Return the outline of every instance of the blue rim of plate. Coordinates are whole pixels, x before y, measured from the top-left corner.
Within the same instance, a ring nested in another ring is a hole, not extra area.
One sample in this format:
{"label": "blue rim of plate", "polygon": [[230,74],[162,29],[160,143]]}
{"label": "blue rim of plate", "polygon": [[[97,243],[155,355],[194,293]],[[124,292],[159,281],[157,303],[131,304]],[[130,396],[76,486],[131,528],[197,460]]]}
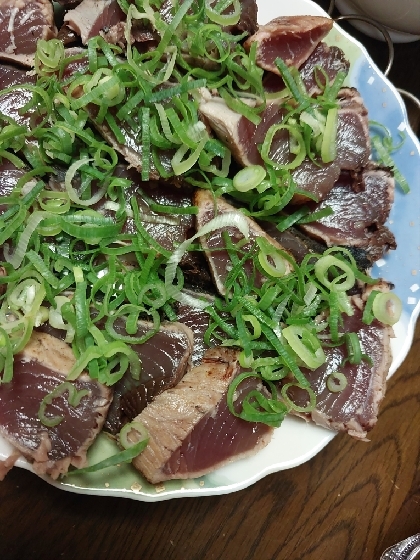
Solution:
{"label": "blue rim of plate", "polygon": [[[399,133],[404,132],[406,136],[403,146],[393,155],[394,161],[409,183],[411,191],[407,196],[397,187],[388,225],[397,239],[397,250],[391,252],[372,267],[372,276],[383,278],[395,284],[395,291],[403,301],[403,316],[395,328],[396,336],[392,344],[393,358],[390,375],[396,371],[406,357],[412,343],[416,321],[420,312],[420,144],[409,126],[405,106],[401,97],[395,88],[376,66],[363,46],[336,24],[327,38],[327,42],[342,48],[352,64],[348,82],[359,90],[368,109],[370,119],[385,124],[397,144],[400,140]],[[297,466],[307,461],[322,450],[334,437],[334,433],[294,418],[286,418],[281,428],[277,429],[269,445],[252,457],[235,462],[198,479],[169,481],[159,485],[151,485],[130,465],[125,464],[87,475],[78,475],[62,481],[54,481],[47,477],[42,477],[49,483],[61,489],[77,493],[130,498],[135,500],[151,502],[183,497],[204,496],[226,494],[246,488],[269,474]],[[280,15],[327,15],[318,5],[309,0],[277,0],[274,14],[270,0],[258,0],[260,24]],[[115,444],[102,433],[88,453],[90,464],[94,463],[116,452]],[[0,459],[8,456],[12,448],[0,438]],[[17,462],[17,466],[31,470],[31,466],[22,459]]]}

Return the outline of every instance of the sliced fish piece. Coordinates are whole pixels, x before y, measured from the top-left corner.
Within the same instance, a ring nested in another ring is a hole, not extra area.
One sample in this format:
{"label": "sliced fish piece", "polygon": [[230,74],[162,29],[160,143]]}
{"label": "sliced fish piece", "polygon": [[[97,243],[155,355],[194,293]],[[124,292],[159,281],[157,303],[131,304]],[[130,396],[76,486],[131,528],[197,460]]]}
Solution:
{"label": "sliced fish piece", "polygon": [[[245,421],[231,414],[227,406],[226,395],[230,383],[240,371],[237,351],[226,348],[215,348],[206,352],[202,364],[192,369],[177,386],[159,395],[136,419],[146,427],[150,437],[149,444],[141,454],[133,460],[133,464],[152,484],[171,479],[199,477],[235,460],[249,456],[266,446],[270,440],[273,429],[264,424]],[[238,389],[235,404],[239,405],[247,393],[254,388],[262,389],[257,381]]]}
{"label": "sliced fish piece", "polygon": [[[141,344],[134,344],[130,347],[137,353],[141,361],[141,369],[140,378],[135,381],[128,370],[123,378],[114,385],[114,398],[108,414],[105,426],[106,430],[115,433],[119,432],[123,424],[132,420],[152,401],[162,392],[174,386],[182,379],[190,365],[191,355],[193,348],[194,340],[192,330],[185,325],[178,322],[176,323],[163,323],[155,335]],[[140,337],[152,329],[154,324],[139,320],[137,333],[133,336]],[[120,334],[127,336],[122,319],[117,319],[114,323],[114,329]]]}
{"label": "sliced fish piece", "polygon": [[253,42],[257,43],[256,63],[262,68],[280,75],[274,60],[281,58],[289,66],[300,67],[315,49],[318,44],[328,33],[332,29],[333,19],[317,16],[285,16],[279,17],[260,27],[256,33],[245,41],[244,48],[249,51]]}
{"label": "sliced fish piece", "polygon": [[82,398],[78,407],[73,407],[68,402],[66,395],[55,398],[46,410],[46,416],[64,416],[63,420],[54,427],[46,427],[37,416],[43,398],[63,383],[75,360],[72,350],[66,343],[46,333],[34,332],[29,343],[21,353],[15,356],[13,379],[9,382],[0,384],[0,434],[31,462],[34,471],[39,474],[47,474],[56,479],[59,475],[67,472],[71,464],[79,468],[86,465],[86,452],[102,428],[112,397],[112,390],[92,379],[85,373],[81,374],[77,380],[73,382],[77,391],[88,389],[88,395]]}
{"label": "sliced fish piece", "polygon": [[396,247],[395,237],[385,224],[388,218],[394,198],[395,180],[388,169],[379,167],[372,163],[360,173],[354,176],[349,173],[342,173],[336,184],[324,201],[318,204],[308,204],[313,212],[328,207],[332,208],[333,214],[323,217],[317,221],[299,226],[306,234],[324,242],[328,246],[339,245],[350,246],[364,249],[373,263],[383,256],[385,252]]}
{"label": "sliced fish piece", "polygon": [[[385,394],[386,386],[386,379],[392,359],[390,340],[393,336],[393,329],[375,320],[369,325],[362,323],[362,300],[359,299],[358,305],[354,305],[354,316],[344,316],[343,332],[358,332],[362,353],[366,354],[373,361],[362,360],[360,364],[351,365],[348,361],[343,364],[348,355],[344,345],[324,349],[326,356],[326,363],[315,371],[303,370],[316,396],[317,401],[316,408],[310,413],[296,413],[297,415],[324,427],[337,431],[343,431],[356,438],[364,440],[367,434],[376,424],[380,404]],[[327,380],[330,375],[337,371],[345,375],[348,384],[342,391],[332,392],[327,386]],[[296,386],[288,390],[288,395],[298,406],[306,407],[307,393]]]}
{"label": "sliced fish piece", "polygon": [[[224,295],[226,292],[225,282],[229,272],[233,266],[224,241],[222,235],[222,230],[218,229],[199,240],[205,252],[216,287],[220,294]],[[215,217],[217,210],[217,215],[229,213],[240,213],[240,211],[231,205],[222,198],[217,199],[216,204],[210,192],[205,190],[197,190],[195,197],[195,202],[199,208],[197,219],[197,229],[202,227]],[[249,226],[249,241],[241,249],[245,254],[251,250],[257,237],[262,237],[270,243],[274,249],[285,250],[278,242],[268,235],[255,221],[248,217],[245,218]],[[250,259],[244,263],[244,271],[248,277],[254,277],[254,285],[261,286],[265,279],[258,270],[254,268],[252,260]],[[234,244],[244,239],[242,234],[237,228],[226,226],[223,231],[227,231]],[[290,263],[285,260],[285,274],[289,273],[292,269]]]}
{"label": "sliced fish piece", "polygon": [[0,0],[0,59],[9,61],[28,66],[33,66],[34,62],[34,57],[37,46],[37,41],[43,39],[50,39],[56,36],[57,31],[54,24],[54,19],[53,6],[51,0]]}

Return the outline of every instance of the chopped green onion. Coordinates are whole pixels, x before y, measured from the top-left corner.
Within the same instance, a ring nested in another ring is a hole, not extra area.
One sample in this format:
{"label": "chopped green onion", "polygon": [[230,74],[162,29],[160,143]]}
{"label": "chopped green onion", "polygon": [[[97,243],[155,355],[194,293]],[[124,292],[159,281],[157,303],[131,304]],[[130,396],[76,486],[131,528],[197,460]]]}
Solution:
{"label": "chopped green onion", "polygon": [[235,405],[235,395],[239,386],[245,379],[253,377],[259,379],[259,376],[253,372],[244,372],[237,376],[231,383],[228,390],[227,397],[228,408],[233,415],[251,422],[261,422],[274,427],[279,427],[284,419],[288,409],[277,399],[277,395],[275,387],[271,382],[268,382],[273,396],[269,398],[259,391],[255,390],[249,392],[243,401],[241,411],[237,411]]}
{"label": "chopped green onion", "polygon": [[44,40],[42,39],[37,42],[37,47],[35,55],[35,68],[38,74],[39,75],[48,74],[56,72],[59,68],[65,55],[64,45],[61,40],[56,39]]}
{"label": "chopped green onion", "polygon": [[348,385],[348,381],[346,377],[343,373],[339,372],[333,372],[327,376],[326,385],[329,391],[334,393],[343,391]]}
{"label": "chopped green onion", "polygon": [[348,357],[349,362],[353,365],[357,365],[361,363],[362,359],[362,352],[359,338],[357,333],[351,332],[353,333],[346,333],[344,337],[346,342]]}
{"label": "chopped green onion", "polygon": [[85,206],[91,206],[98,202],[102,198],[106,191],[107,187],[103,187],[96,192],[90,199],[81,199],[73,187],[72,182],[78,170],[94,160],[91,158],[83,158],[77,161],[70,166],[65,175],[65,179],[64,183],[69,197],[72,201],[78,205]]}
{"label": "chopped green onion", "polygon": [[236,190],[240,192],[247,192],[257,187],[266,176],[266,171],[262,166],[258,165],[252,165],[244,168],[237,173],[233,179],[233,185]]}
{"label": "chopped green onion", "polygon": [[390,154],[390,152],[394,151],[395,147],[389,148],[389,141],[387,144],[386,140],[387,138],[391,139],[388,131],[388,135],[384,140],[378,136],[372,137],[371,141],[374,148],[376,152],[378,161],[384,165],[392,169],[395,178],[397,182],[400,186],[405,195],[410,192],[410,187],[407,181],[395,164]]}
{"label": "chopped green onion", "polygon": [[[231,26],[237,24],[240,18],[241,12],[241,5],[239,0],[229,0],[229,2],[225,2],[222,10],[218,11],[217,6],[220,2],[216,4],[216,9],[212,7],[210,0],[205,0],[205,12],[208,18],[215,23],[221,26]],[[233,11],[225,13],[226,7],[233,6]]]}
{"label": "chopped green onion", "polygon": [[365,324],[370,325],[374,319],[375,317],[372,311],[372,308],[373,302],[376,297],[380,292],[377,290],[372,290],[369,295],[364,308],[363,313],[362,320]]}
{"label": "chopped green onion", "polygon": [[[308,413],[314,410],[316,406],[316,397],[314,392],[310,386],[303,387],[294,383],[287,383],[281,388],[281,393],[282,397],[287,404],[290,409],[297,412],[304,413]],[[299,389],[304,389],[308,394],[309,399],[307,405],[303,407],[297,405],[289,398],[288,391],[290,387],[295,387]]]}
{"label": "chopped green onion", "polygon": [[[355,275],[352,267],[343,261],[331,255],[320,257],[315,264],[314,271],[317,278],[323,285],[332,290],[345,292],[354,286],[355,280]],[[329,279],[330,270],[338,269],[344,272],[340,275],[336,274],[332,280]]]}
{"label": "chopped green onion", "polygon": [[176,276],[176,270],[179,263],[184,255],[195,240],[217,230],[221,230],[227,227],[237,227],[244,237],[248,239],[249,233],[249,227],[246,218],[239,213],[235,212],[233,213],[228,213],[215,217],[206,224],[192,237],[182,242],[169,258],[167,264],[165,272],[165,285],[168,296],[199,309],[204,309],[208,306],[208,302],[182,293],[180,289],[173,282]]}
{"label": "chopped green onion", "polygon": [[68,401],[69,405],[75,408],[80,404],[81,399],[89,394],[89,390],[85,389],[77,391],[77,390],[74,384],[68,382],[64,382],[59,385],[51,392],[46,395],[42,400],[38,413],[39,420],[47,427],[54,427],[61,423],[65,418],[62,416],[46,416],[46,410],[47,406],[51,405],[54,399],[58,398],[68,391]]}
{"label": "chopped green onion", "polygon": [[402,303],[399,297],[395,294],[391,292],[380,292],[375,297],[372,304],[372,311],[376,319],[387,325],[394,325],[399,321],[402,311]]}
{"label": "chopped green onion", "polygon": [[[287,170],[292,170],[297,168],[304,160],[306,156],[306,149],[304,139],[298,127],[293,125],[283,124],[275,124],[270,127],[267,132],[260,151],[262,159],[271,166],[276,169]],[[287,163],[279,163],[270,157],[270,152],[275,135],[282,130],[288,131],[290,140],[296,144],[296,147],[293,152],[295,156],[293,160]]]}
{"label": "chopped green onion", "polygon": [[[141,422],[137,421],[133,421],[133,422],[126,424],[121,430],[119,434],[119,441],[121,445],[124,449],[129,449],[140,442],[143,442],[144,446],[144,449],[147,445],[149,440],[149,435],[146,428]],[[132,440],[134,435],[134,441]]]}
{"label": "chopped green onion", "polygon": [[12,380],[13,374],[13,349],[7,332],[2,328],[0,328],[0,371],[3,371],[3,375],[0,379],[0,384],[4,383],[8,383]]}
{"label": "chopped green onion", "polygon": [[42,221],[49,217],[53,217],[53,215],[42,211],[37,211],[32,213],[32,214],[27,221],[25,229],[20,236],[19,241],[14,253],[10,255],[6,244],[4,252],[5,260],[11,264],[16,270],[21,265],[33,234]]}
{"label": "chopped green onion", "polygon": [[[262,237],[259,237],[255,240],[260,248],[258,255],[258,259],[263,271],[272,277],[277,278],[284,276],[287,271],[287,262],[284,258],[283,253]],[[269,259],[274,262],[273,263],[269,262]]]}
{"label": "chopped green onion", "polygon": [[323,134],[321,149],[321,157],[323,162],[326,163],[332,162],[336,157],[336,153],[337,149],[336,144],[336,140],[338,125],[338,108],[332,108],[328,110],[324,133]]}
{"label": "chopped green onion", "polygon": [[282,334],[292,349],[296,354],[305,364],[309,369],[316,369],[326,362],[326,358],[318,338],[304,326],[290,325],[282,330]]}
{"label": "chopped green onion", "polygon": [[[70,471],[63,476],[67,477],[82,474],[97,472],[104,469],[124,463],[130,462],[142,452],[148,444],[149,439],[147,435],[135,443],[127,442],[129,446],[124,450],[109,457],[93,465],[86,467]],[[134,421],[132,424],[128,424],[124,429],[128,432],[134,431],[143,435],[143,433],[138,430],[140,423]],[[124,443],[126,439],[123,437]]]}

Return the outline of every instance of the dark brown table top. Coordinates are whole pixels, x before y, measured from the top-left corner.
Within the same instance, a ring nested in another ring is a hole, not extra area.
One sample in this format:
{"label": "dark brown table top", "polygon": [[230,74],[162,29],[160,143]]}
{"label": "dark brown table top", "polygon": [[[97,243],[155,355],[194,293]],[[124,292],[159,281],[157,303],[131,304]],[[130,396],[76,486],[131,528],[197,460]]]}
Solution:
{"label": "dark brown table top", "polygon": [[[370,443],[359,442],[340,434],[312,460],[296,468],[270,475],[249,488],[230,495],[200,498],[186,498],[152,504],[123,499],[71,494],[53,488],[31,473],[17,468],[12,470],[0,485],[0,560],[83,560],[98,559],[181,560],[224,559],[293,560],[377,560],[386,547],[420,531],[420,384],[419,379],[420,323],[416,331],[414,343],[407,359],[390,381],[377,425],[370,436]],[[389,78],[397,85],[420,97],[420,42],[395,45],[395,62]],[[362,40],[380,67],[386,67],[387,54],[384,43],[363,36],[349,27],[352,33]],[[412,111],[413,124],[417,126],[419,117]],[[318,0],[325,9],[329,1]]]}

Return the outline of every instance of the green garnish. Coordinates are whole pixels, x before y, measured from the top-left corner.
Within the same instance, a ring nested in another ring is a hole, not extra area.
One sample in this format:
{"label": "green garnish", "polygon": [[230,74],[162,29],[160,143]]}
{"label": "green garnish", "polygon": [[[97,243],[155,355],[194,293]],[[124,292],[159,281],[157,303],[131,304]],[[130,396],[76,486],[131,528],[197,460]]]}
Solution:
{"label": "green garnish", "polygon": [[339,372],[334,372],[329,374],[326,381],[326,385],[329,391],[334,393],[343,391],[347,387],[348,381],[346,377],[343,373]]}
{"label": "green garnish", "polygon": [[[147,446],[149,439],[147,431],[143,425],[139,422],[135,421],[125,425],[122,429],[119,436],[119,441],[124,450],[109,457],[95,464],[82,468],[71,470],[62,476],[67,477],[82,474],[97,472],[106,468],[118,465],[122,463],[130,462],[142,452]],[[135,432],[136,441],[130,441],[129,436],[131,432]]]}
{"label": "green garnish", "polygon": [[371,125],[380,129],[383,135],[374,135],[371,139],[372,145],[376,153],[376,160],[381,164],[391,169],[397,183],[398,183],[404,194],[410,193],[410,188],[407,181],[395,164],[391,154],[400,148],[404,140],[404,134],[400,132],[401,141],[395,145],[390,132],[386,127],[379,123],[375,122],[371,122]]}
{"label": "green garnish", "polygon": [[78,391],[73,383],[64,382],[59,385],[51,392],[46,395],[42,400],[38,413],[38,417],[43,424],[48,427],[54,427],[61,423],[65,418],[62,416],[53,416],[47,415],[47,407],[51,405],[55,399],[64,395],[67,391],[68,395],[68,401],[69,405],[75,408],[79,405],[82,399],[89,394],[89,390],[83,389]]}

